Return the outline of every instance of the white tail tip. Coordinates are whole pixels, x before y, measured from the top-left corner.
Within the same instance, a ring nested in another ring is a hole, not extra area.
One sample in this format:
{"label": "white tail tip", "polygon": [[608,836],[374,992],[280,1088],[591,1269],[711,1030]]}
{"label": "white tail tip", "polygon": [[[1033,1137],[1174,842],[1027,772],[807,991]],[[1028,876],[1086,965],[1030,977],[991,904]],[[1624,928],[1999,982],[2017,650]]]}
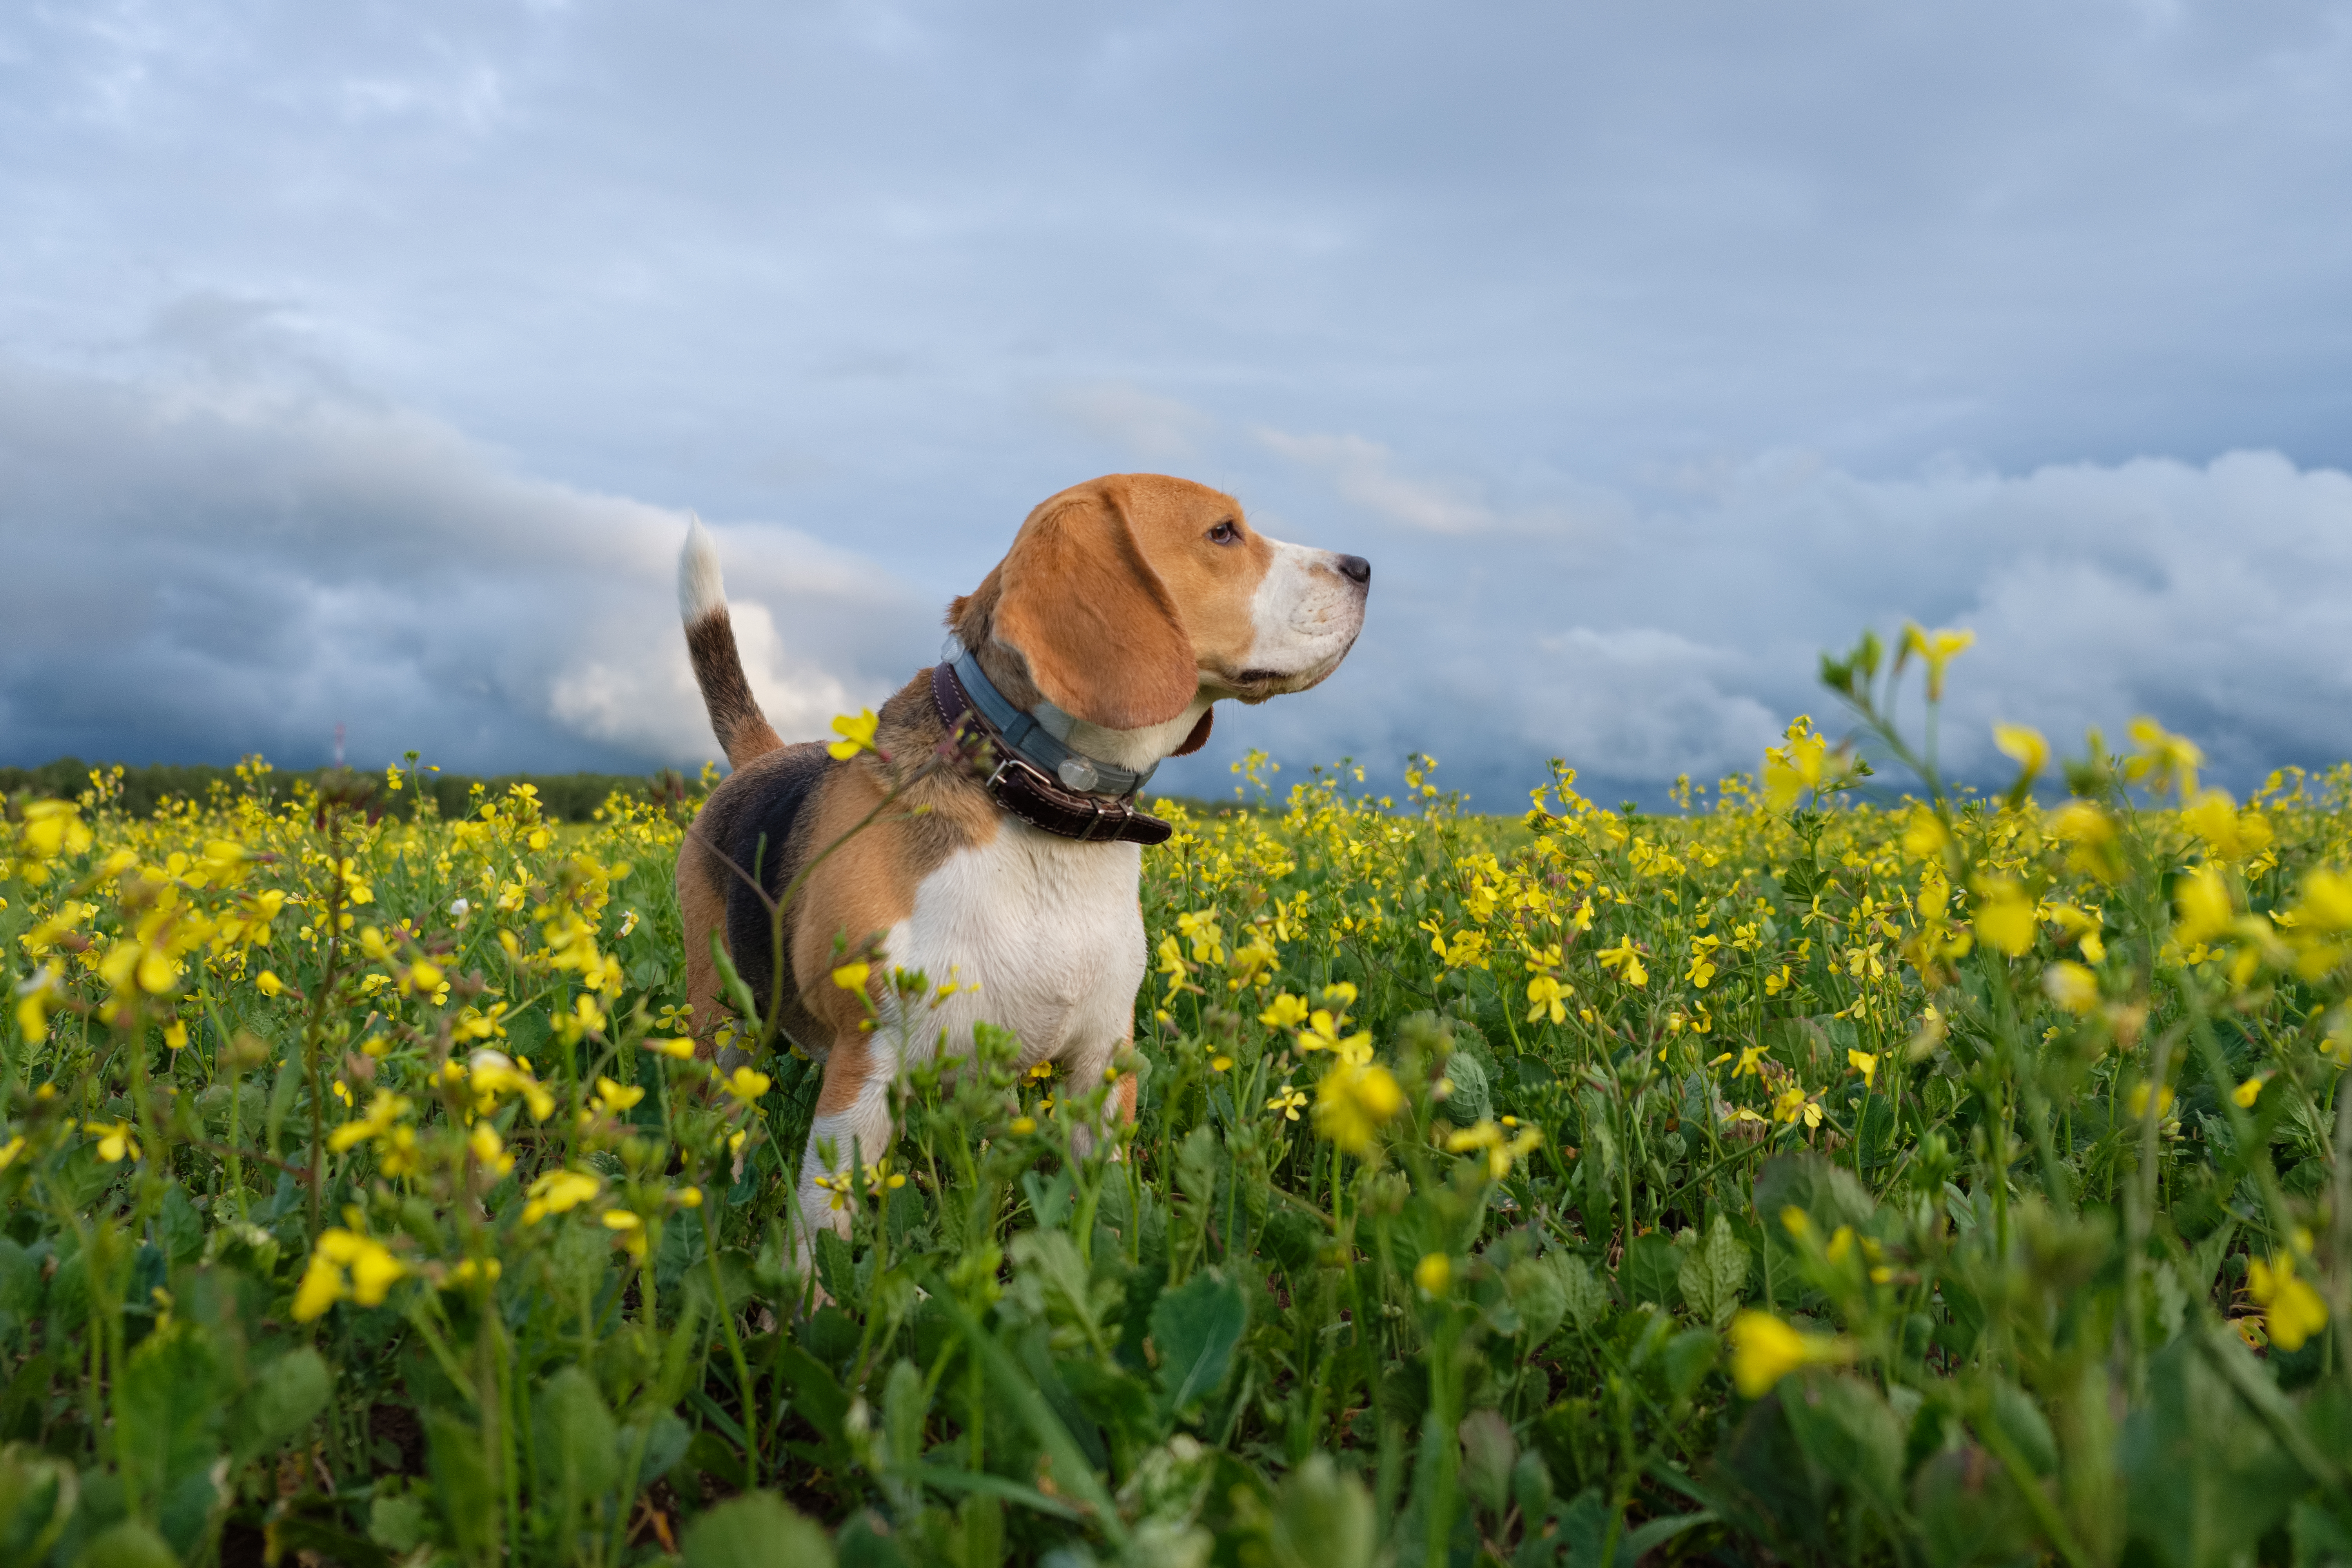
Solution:
{"label": "white tail tip", "polygon": [[690,626],[727,605],[720,564],[713,539],[698,516],[689,512],[689,527],[679,555],[677,588],[682,622]]}

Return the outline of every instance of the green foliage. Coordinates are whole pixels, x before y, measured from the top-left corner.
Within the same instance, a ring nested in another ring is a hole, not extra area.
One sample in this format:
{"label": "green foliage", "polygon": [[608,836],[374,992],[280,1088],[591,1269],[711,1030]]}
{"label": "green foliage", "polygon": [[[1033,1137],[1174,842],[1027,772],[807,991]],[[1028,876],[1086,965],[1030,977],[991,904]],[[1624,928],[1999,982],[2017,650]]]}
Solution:
{"label": "green foliage", "polygon": [[[72,804],[18,798],[0,836],[0,934],[12,1004],[0,1036],[0,1563],[321,1561],[364,1565],[1172,1564],[1630,1566],[1642,1562],[2218,1563],[2352,1562],[2352,1171],[2347,1171],[2352,770],[2234,802],[2196,787],[2193,748],[2151,727],[2067,766],[2073,799],[2036,804],[2039,737],[2003,736],[2030,774],[1997,804],[1951,793],[1885,718],[1887,685],[1916,659],[1940,679],[1960,639],[1924,634],[1831,664],[1876,755],[1914,768],[1924,799],[1872,805],[1860,756],[1800,724],[1708,813],[1664,819],[1597,810],[1560,768],[1523,819],[1467,817],[1415,760],[1402,807],[1345,770],[1233,811],[1169,807],[1178,835],[1145,860],[1151,969],[1126,1051],[1139,1112],[1121,1122],[1110,1086],[1028,1069],[1021,1040],[984,1026],[900,1086],[898,1142],[843,1182],[838,1227],[797,1235],[796,1169],[819,1075],[760,1027],[755,996],[721,1020],[687,1018],[670,862],[695,801],[616,794],[563,830],[545,789],[439,799],[427,778],[278,780],[253,763],[211,796],[142,812],[103,774]],[[946,980],[890,973],[876,1025],[910,1057]],[[722,1073],[677,1039],[718,1022],[732,1052]]]}

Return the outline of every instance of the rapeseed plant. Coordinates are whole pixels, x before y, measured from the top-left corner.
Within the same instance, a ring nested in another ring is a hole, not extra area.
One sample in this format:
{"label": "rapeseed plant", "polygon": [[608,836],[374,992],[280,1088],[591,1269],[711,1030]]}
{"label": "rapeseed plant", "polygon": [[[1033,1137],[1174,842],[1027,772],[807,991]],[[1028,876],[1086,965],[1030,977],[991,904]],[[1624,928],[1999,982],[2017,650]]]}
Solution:
{"label": "rapeseed plant", "polygon": [[[1420,755],[1386,796],[1350,762],[1288,784],[1253,754],[1230,809],[1161,803],[1177,832],[1144,859],[1151,978],[1108,1083],[1022,1068],[1023,1042],[983,1026],[897,1089],[902,1136],[823,1181],[845,1232],[797,1236],[794,1186],[819,1076],[737,987],[719,1064],[696,1059],[668,868],[696,801],[616,796],[588,824],[554,823],[531,788],[402,819],[375,809],[423,765],[273,796],[257,759],[210,797],[130,817],[102,772],[79,800],[11,802],[0,839],[0,931],[12,1004],[0,1028],[0,1537],[23,1562],[221,1561],[293,1551],[351,1563],[733,1563],[762,1538],[856,1562],[1605,1563],[1640,1557],[1874,1562],[2327,1560],[2352,1539],[2352,1176],[2337,1157],[2352,1137],[2352,769],[2276,774],[2245,801],[2209,786],[2197,746],[2149,721],[2071,758],[2030,729],[1995,731],[2014,781],[1982,796],[1941,777],[1934,726],[1970,637],[1919,628],[1823,662],[1851,734],[1796,720],[1751,776],[1676,785],[1673,816],[1600,807],[1560,762],[1518,816],[1473,816]],[[879,1032],[927,1029],[962,981],[903,973],[847,932],[830,970]],[[1912,665],[1929,705],[1917,743],[1888,717]],[[873,747],[865,713],[835,723],[836,755]],[[1132,1125],[1113,1104],[1124,1071],[1141,1084]]]}

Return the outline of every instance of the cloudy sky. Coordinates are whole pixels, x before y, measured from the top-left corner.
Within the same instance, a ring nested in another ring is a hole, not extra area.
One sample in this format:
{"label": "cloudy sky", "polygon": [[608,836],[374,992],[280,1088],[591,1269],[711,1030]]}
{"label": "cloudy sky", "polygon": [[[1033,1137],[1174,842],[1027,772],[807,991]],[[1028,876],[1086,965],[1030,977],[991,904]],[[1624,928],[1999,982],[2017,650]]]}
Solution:
{"label": "cloudy sky", "polygon": [[30,3],[0,14],[0,760],[321,760],[339,721],[367,764],[415,746],[451,768],[637,768],[712,753],[676,629],[669,565],[689,507],[719,532],[756,687],[788,735],[881,696],[933,657],[943,601],[977,582],[1036,500],[1096,472],[1153,468],[1230,488],[1268,531],[1371,557],[1372,614],[1349,665],[1316,694],[1222,716],[1215,745],[1163,782],[1212,792],[1246,744],[1298,763],[1351,753],[1387,773],[1414,747],[1500,807],[1559,753],[1611,795],[1748,766],[1793,712],[1827,713],[1811,679],[1817,649],[1912,618],[1979,634],[1954,675],[1950,753],[1980,763],[1994,717],[2072,735],[2147,712],[2199,737],[2241,786],[2270,766],[2352,754],[2352,4],[2180,0],[1660,0],[1660,4],[922,3]]}

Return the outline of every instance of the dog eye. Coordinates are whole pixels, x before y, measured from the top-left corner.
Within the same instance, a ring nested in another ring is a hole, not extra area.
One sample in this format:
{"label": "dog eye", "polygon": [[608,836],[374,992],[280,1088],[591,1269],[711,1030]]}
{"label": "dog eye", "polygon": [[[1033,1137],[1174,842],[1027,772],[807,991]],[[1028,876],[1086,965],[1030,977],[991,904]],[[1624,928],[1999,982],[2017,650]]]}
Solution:
{"label": "dog eye", "polygon": [[1235,524],[1230,519],[1215,524],[1207,533],[1207,537],[1211,542],[1223,545],[1229,545],[1239,542],[1240,535]]}

